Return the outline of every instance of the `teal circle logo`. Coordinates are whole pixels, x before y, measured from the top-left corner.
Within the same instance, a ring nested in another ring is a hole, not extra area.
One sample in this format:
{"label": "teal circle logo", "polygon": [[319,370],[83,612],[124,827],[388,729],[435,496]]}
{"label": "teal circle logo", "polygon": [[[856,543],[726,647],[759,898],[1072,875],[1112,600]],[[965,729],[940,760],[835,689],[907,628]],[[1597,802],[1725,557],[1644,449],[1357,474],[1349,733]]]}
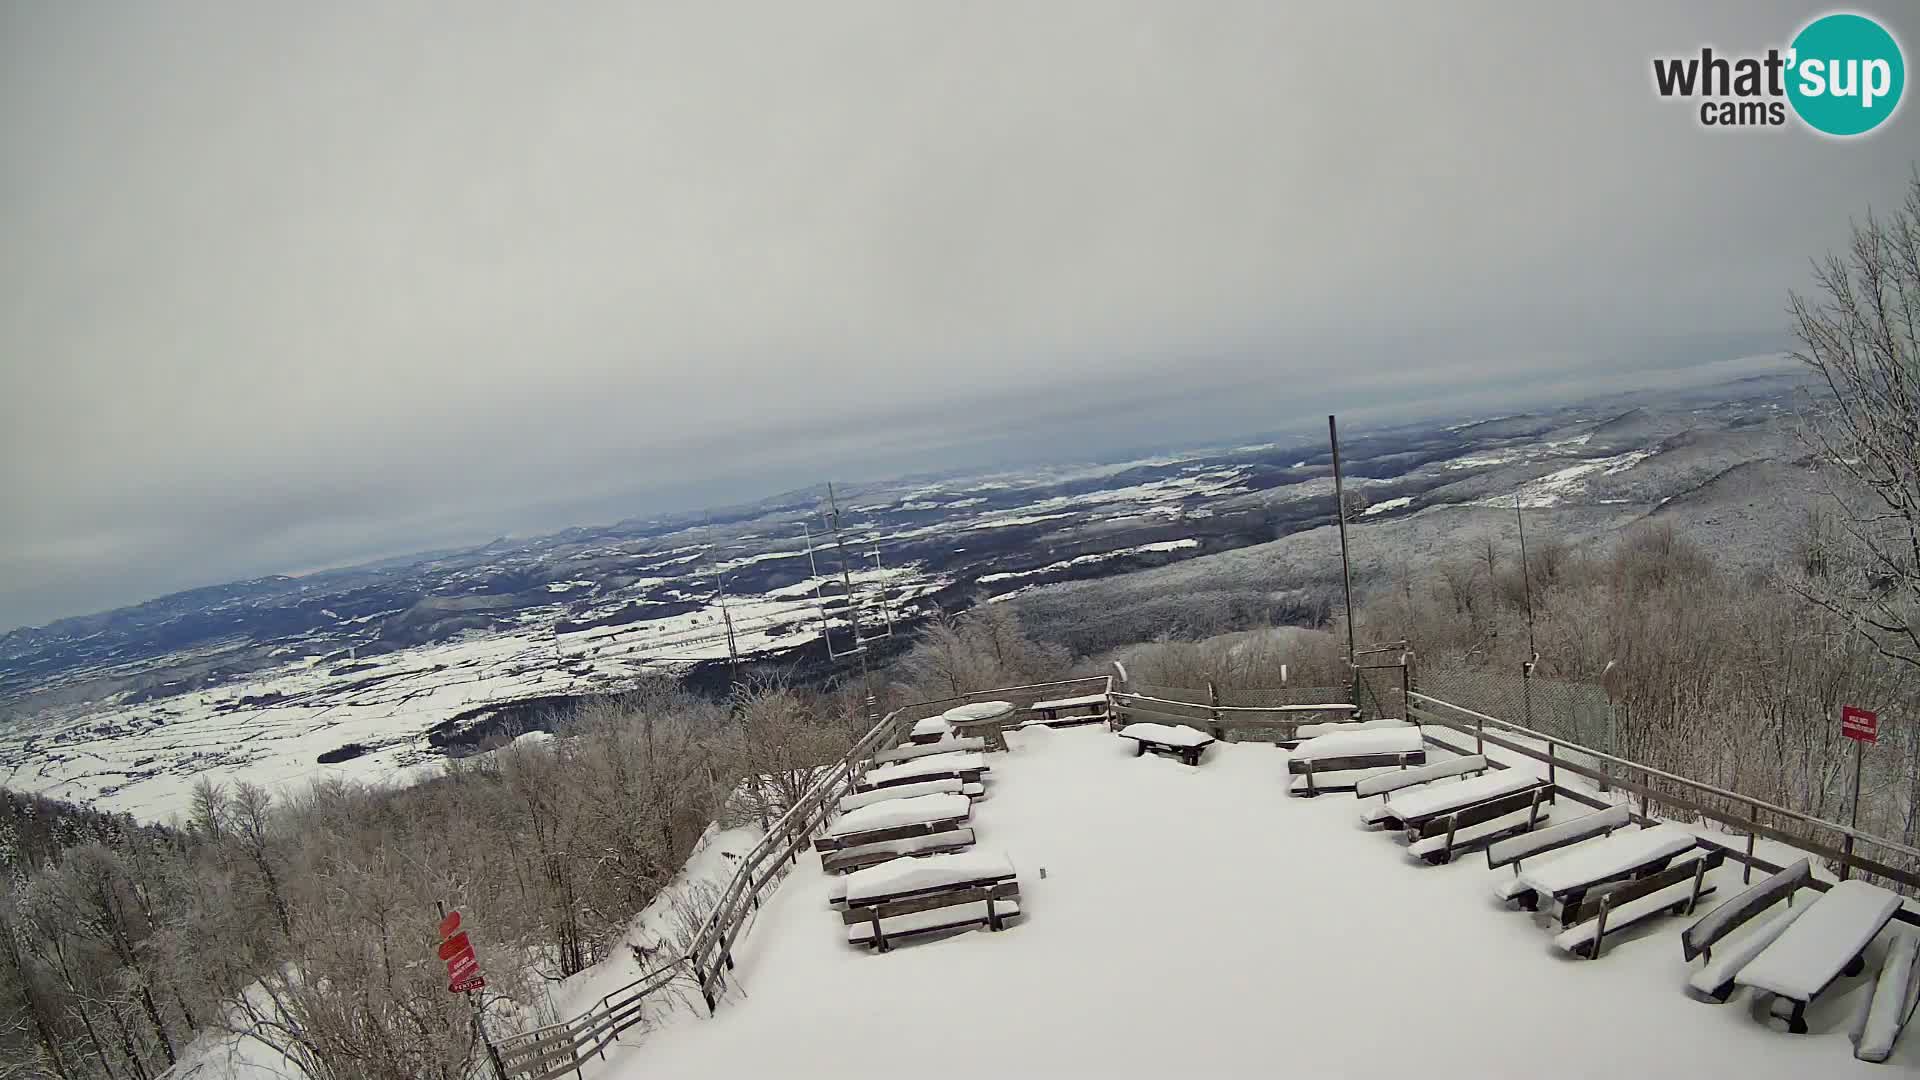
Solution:
{"label": "teal circle logo", "polygon": [[1889,118],[1897,108],[1904,88],[1904,60],[1898,44],[1891,34],[1874,20],[1857,14],[1841,13],[1823,16],[1804,27],[1792,41],[1787,94],[1794,110],[1807,125],[1825,134],[1844,137],[1868,133]]}

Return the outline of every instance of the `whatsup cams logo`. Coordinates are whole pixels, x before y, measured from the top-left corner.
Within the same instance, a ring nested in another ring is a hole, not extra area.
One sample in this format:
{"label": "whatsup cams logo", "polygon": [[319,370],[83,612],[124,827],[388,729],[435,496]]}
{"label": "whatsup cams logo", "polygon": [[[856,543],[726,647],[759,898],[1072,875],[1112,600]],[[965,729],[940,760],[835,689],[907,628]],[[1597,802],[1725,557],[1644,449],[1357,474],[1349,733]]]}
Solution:
{"label": "whatsup cams logo", "polygon": [[1898,42],[1888,30],[1869,17],[1848,12],[1824,15],[1803,26],[1785,48],[1770,48],[1762,55],[1724,55],[1704,46],[1697,55],[1655,58],[1652,63],[1654,86],[1660,97],[1697,103],[1698,123],[1709,128],[1784,127],[1792,116],[1818,133],[1840,137],[1862,136],[1883,125],[1897,110],[1904,88],[1904,58]]}

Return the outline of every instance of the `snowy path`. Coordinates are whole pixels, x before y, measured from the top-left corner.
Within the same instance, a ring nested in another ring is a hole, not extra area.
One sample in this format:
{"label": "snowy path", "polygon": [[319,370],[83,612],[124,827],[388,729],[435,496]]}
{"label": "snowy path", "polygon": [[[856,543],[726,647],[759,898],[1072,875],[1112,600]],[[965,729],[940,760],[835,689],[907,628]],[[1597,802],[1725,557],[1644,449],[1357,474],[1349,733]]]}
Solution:
{"label": "snowy path", "polygon": [[[740,984],[713,1019],[687,1012],[588,1071],[589,1080],[682,1076],[1224,1075],[1382,1077],[1837,1076],[1872,1068],[1853,1061],[1846,1030],[1871,980],[1843,981],[1808,1013],[1813,1035],[1793,1037],[1757,1024],[1748,992],[1719,1007],[1689,1000],[1676,920],[1660,919],[1622,935],[1601,962],[1576,962],[1553,950],[1542,918],[1506,909],[1489,894],[1494,877],[1477,854],[1437,869],[1410,860],[1395,838],[1360,828],[1349,797],[1288,800],[1283,752],[1265,745],[1217,745],[1199,769],[1159,757],[1134,758],[1131,745],[1101,729],[1012,732],[1013,753],[995,756],[990,796],[974,808],[981,846],[1008,854],[1019,873],[1025,919],[1011,929],[905,946],[883,957],[847,947],[818,868],[802,860],[736,953]],[[1920,1044],[1906,1039],[1880,1077],[1920,1069]]]}

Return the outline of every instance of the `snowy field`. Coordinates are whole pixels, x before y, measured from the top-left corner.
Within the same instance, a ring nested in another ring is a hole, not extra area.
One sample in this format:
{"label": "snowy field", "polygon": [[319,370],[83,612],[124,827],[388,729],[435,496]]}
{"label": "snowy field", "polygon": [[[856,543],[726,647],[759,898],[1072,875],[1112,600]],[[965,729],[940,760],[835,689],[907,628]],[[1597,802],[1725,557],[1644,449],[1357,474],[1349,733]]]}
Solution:
{"label": "snowy field", "polygon": [[[1810,1035],[1795,1036],[1761,1025],[1749,991],[1718,1007],[1688,998],[1678,936],[1685,920],[1659,918],[1610,939],[1602,960],[1579,961],[1551,949],[1545,918],[1506,908],[1491,892],[1506,871],[1489,872],[1478,851],[1440,868],[1408,858],[1397,835],[1363,830],[1351,795],[1288,799],[1282,750],[1253,744],[1215,746],[1197,770],[1162,757],[1132,757],[1131,745],[1098,728],[1011,732],[1012,753],[993,756],[988,795],[973,811],[980,849],[1006,852],[1019,872],[1024,920],[1001,934],[978,932],[906,945],[884,956],[847,946],[839,914],[827,908],[827,880],[806,862],[774,894],[735,953],[737,982],[715,1018],[684,1012],[587,1072],[611,1080],[664,1076],[1248,1075],[1322,1077],[1811,1077],[1910,1074],[1920,1069],[1920,1039],[1906,1038],[1883,1072],[1853,1059],[1846,1031],[1870,981],[1846,978],[1809,1010]],[[1739,890],[1738,867],[1717,870],[1721,899]],[[1886,935],[1868,956],[1877,971]]]}

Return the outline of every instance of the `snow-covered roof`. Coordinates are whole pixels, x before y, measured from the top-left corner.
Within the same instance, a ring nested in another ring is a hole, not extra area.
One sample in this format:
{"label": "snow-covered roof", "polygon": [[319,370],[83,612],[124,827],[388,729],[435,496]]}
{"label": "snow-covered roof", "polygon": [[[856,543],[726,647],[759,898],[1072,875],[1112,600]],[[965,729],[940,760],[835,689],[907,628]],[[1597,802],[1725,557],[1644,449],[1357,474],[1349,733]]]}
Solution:
{"label": "snow-covered roof", "polygon": [[954,793],[940,793],[880,802],[850,811],[837,819],[827,829],[828,835],[843,836],[900,826],[963,818],[969,813],[970,801],[965,795]]}
{"label": "snow-covered roof", "polygon": [[1292,758],[1303,760],[1315,760],[1340,757],[1413,752],[1423,748],[1421,730],[1410,725],[1403,726],[1324,734],[1305,740],[1291,751]]}
{"label": "snow-covered roof", "polygon": [[869,899],[963,883],[999,880],[1015,876],[1013,866],[1004,853],[979,849],[963,852],[896,859],[849,874],[844,896],[850,904]]}
{"label": "snow-covered roof", "polygon": [[1172,746],[1189,747],[1204,746],[1215,741],[1212,736],[1188,726],[1143,722],[1128,725],[1118,733],[1121,737],[1148,741]]}

